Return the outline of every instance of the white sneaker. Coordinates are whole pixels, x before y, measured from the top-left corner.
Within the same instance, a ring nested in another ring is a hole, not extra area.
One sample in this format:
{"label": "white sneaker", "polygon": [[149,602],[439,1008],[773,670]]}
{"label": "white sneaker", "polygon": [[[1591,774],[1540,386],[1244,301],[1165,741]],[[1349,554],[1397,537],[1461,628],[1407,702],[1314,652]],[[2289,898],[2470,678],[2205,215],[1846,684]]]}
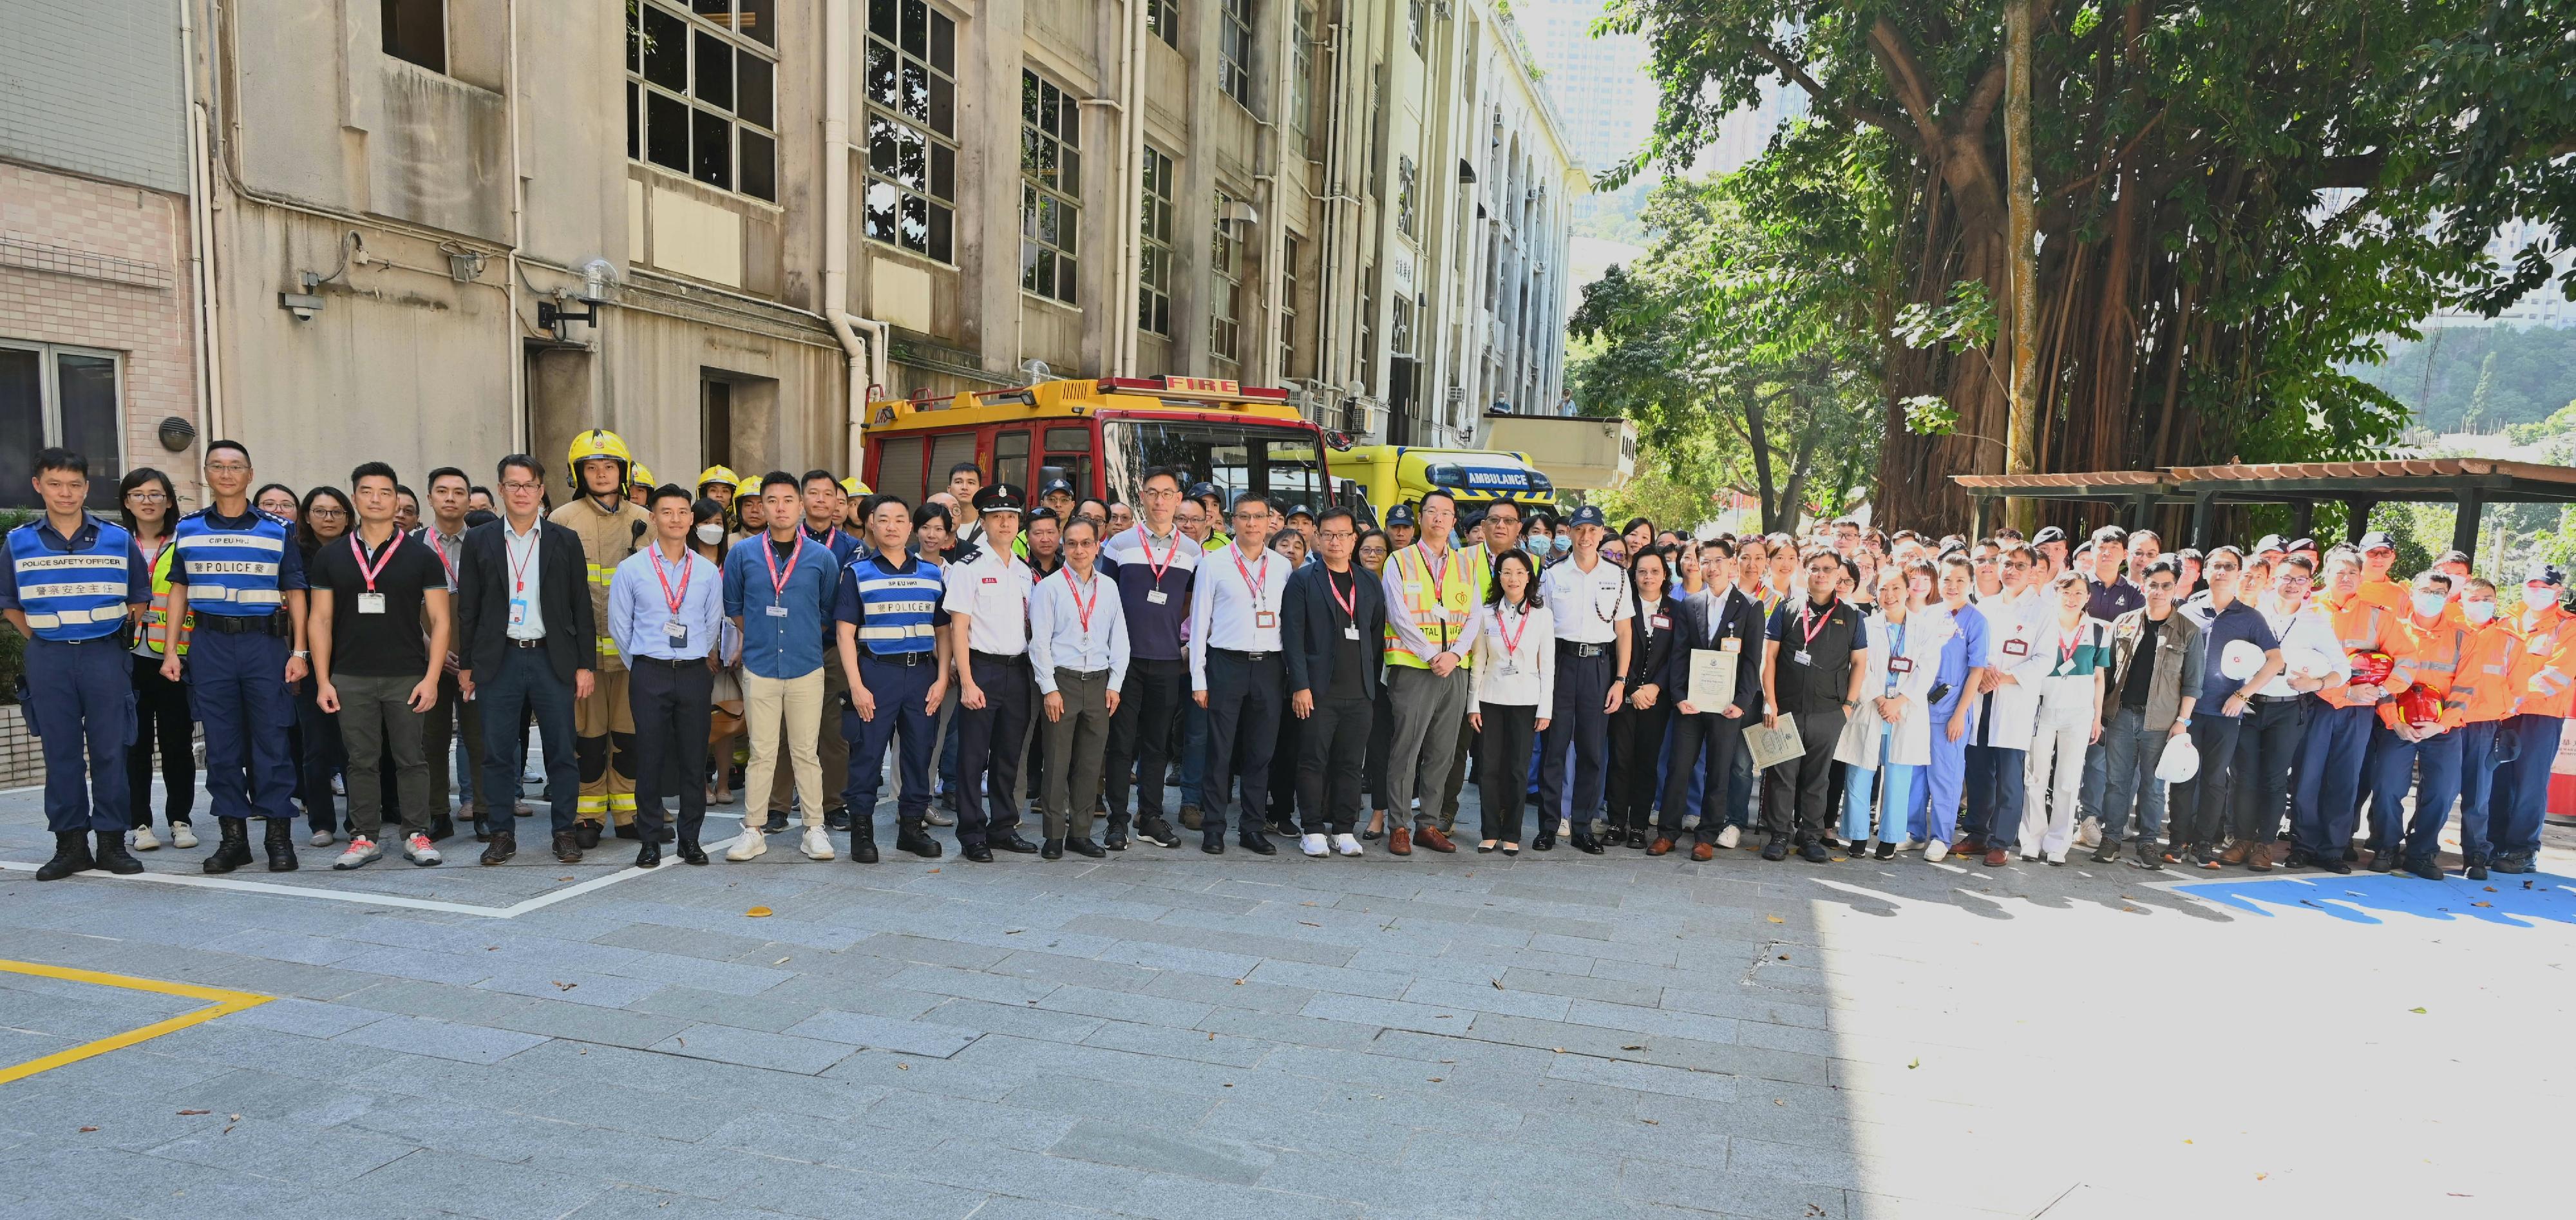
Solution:
{"label": "white sneaker", "polygon": [[416,866],[426,867],[439,865],[444,859],[426,834],[412,834],[404,843],[405,856]]}
{"label": "white sneaker", "polygon": [[335,860],[332,866],[335,870],[350,870],[359,868],[380,858],[382,853],[375,843],[363,836],[354,836],[349,842],[347,849]]}
{"label": "white sneaker", "polygon": [[1945,859],[1948,852],[1948,846],[1944,841],[1934,840],[1929,843],[1924,852],[1924,859],[1928,862],[1936,863]]}
{"label": "white sneaker", "polygon": [[1327,854],[1328,849],[1326,835],[1310,833],[1301,836],[1299,841],[1301,850],[1306,856],[1320,858]]}
{"label": "white sneaker", "polygon": [[160,846],[160,842],[149,827],[139,827],[133,833],[131,848],[136,851],[146,851],[155,850]]}
{"label": "white sneaker", "polygon": [[1332,836],[1332,847],[1337,854],[1346,857],[1357,857],[1363,855],[1363,846],[1353,834],[1344,833]]}
{"label": "white sneaker", "polygon": [[2075,836],[2075,845],[2088,848],[2099,846],[2101,839],[2101,824],[2098,818],[2084,818]]}
{"label": "white sneaker", "polygon": [[331,781],[331,791],[336,796],[347,796],[344,777],[335,774]]}
{"label": "white sneaker", "polygon": [[173,846],[181,848],[193,848],[199,845],[190,823],[180,822],[171,825],[171,841]]}
{"label": "white sneaker", "polygon": [[1921,845],[1909,838],[1901,839],[1894,843],[1892,850],[1900,853],[1914,850]]}
{"label": "white sneaker", "polygon": [[763,854],[767,849],[765,839],[760,830],[747,824],[736,841],[724,853],[725,858],[732,862],[744,862]]}
{"label": "white sneaker", "polygon": [[309,841],[310,846],[319,848],[333,845],[336,841],[334,832],[327,830],[314,832]]}
{"label": "white sneaker", "polygon": [[802,837],[801,850],[808,858],[820,861],[827,861],[835,858],[836,852],[827,832],[820,826],[806,828]]}
{"label": "white sneaker", "polygon": [[2062,850],[2047,855],[2048,863],[2061,866],[2068,863],[2069,851]]}
{"label": "white sneaker", "polygon": [[1730,824],[1722,829],[1716,840],[1716,844],[1719,848],[1732,849],[1736,847],[1740,839],[1740,827]]}
{"label": "white sneaker", "polygon": [[1572,833],[1571,829],[1572,823],[1570,818],[1560,817],[1558,832],[1560,838],[1570,838]]}

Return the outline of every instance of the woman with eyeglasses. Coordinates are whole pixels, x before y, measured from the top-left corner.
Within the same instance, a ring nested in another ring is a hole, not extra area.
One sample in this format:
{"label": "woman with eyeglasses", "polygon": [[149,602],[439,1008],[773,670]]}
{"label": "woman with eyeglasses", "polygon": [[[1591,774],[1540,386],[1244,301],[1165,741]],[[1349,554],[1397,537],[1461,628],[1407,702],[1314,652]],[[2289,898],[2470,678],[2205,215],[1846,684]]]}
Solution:
{"label": "woman with eyeglasses", "polygon": [[[161,674],[166,601],[175,554],[171,544],[178,515],[175,488],[167,474],[152,468],[137,468],[124,476],[120,484],[121,523],[133,538],[153,581],[154,602],[145,611],[143,636],[133,647],[132,680],[135,693],[136,727],[126,760],[134,850],[157,850],[149,788],[154,747],[158,742],[165,793],[164,812],[174,846],[188,849],[198,845],[190,822],[195,792],[192,720],[185,683],[171,681]],[[194,615],[183,618],[179,648],[185,656]]]}
{"label": "woman with eyeglasses", "polygon": [[[301,772],[307,820],[312,830],[310,845],[325,848],[336,842],[340,821],[333,783],[345,766],[346,756],[336,717],[319,709],[317,684],[309,677],[297,684],[296,695],[303,750]],[[339,542],[355,524],[353,504],[343,491],[328,486],[310,489],[298,508],[294,538],[309,571],[322,547]],[[265,503],[268,493],[264,488],[260,500]]]}
{"label": "woman with eyeglasses", "polygon": [[296,492],[282,484],[270,483],[261,487],[253,496],[254,507],[285,522],[291,529],[301,523],[301,508]]}
{"label": "woman with eyeglasses", "polygon": [[1655,824],[1654,807],[1659,790],[1657,765],[1670,717],[1670,702],[1657,684],[1669,663],[1680,610],[1669,589],[1670,558],[1664,548],[1650,545],[1636,554],[1627,573],[1634,621],[1629,671],[1623,678],[1625,698],[1609,719],[1609,765],[1607,779],[1608,826],[1604,845],[1623,842],[1632,849],[1648,848],[1648,828]]}
{"label": "woman with eyeglasses", "polygon": [[1518,856],[1522,829],[1527,826],[1525,770],[1517,762],[1531,756],[1554,702],[1555,640],[1552,613],[1543,605],[1535,561],[1517,548],[1495,557],[1493,583],[1469,628],[1474,632],[1468,705],[1470,726],[1478,735],[1481,811],[1479,852]]}

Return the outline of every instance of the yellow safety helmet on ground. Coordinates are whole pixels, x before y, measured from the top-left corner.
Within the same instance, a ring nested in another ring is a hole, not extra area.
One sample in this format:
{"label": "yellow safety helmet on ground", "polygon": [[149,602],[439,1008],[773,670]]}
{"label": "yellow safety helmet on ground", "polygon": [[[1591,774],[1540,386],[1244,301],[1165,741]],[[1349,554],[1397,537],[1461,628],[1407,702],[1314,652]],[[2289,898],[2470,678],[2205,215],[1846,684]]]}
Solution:
{"label": "yellow safety helmet on ground", "polygon": [[867,484],[854,475],[840,480],[840,484],[847,495],[854,497],[864,496],[872,494]]}
{"label": "yellow safety helmet on ground", "polygon": [[711,465],[698,476],[695,486],[696,490],[702,493],[708,486],[721,483],[730,488],[734,488],[743,481],[743,477],[724,465]]}
{"label": "yellow safety helmet on ground", "polygon": [[623,495],[634,481],[635,465],[629,448],[616,433],[594,427],[575,436],[569,448],[567,460],[569,486],[576,495],[585,491],[581,470],[584,462],[603,458],[613,460],[619,464],[620,476],[619,494]]}

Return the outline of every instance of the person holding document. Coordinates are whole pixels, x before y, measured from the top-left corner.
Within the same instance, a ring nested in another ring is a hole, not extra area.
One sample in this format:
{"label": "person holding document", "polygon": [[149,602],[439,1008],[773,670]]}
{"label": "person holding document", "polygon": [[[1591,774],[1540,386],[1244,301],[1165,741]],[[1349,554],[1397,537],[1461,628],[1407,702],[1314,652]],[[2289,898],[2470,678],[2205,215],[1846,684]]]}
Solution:
{"label": "person holding document", "polygon": [[1647,853],[1658,857],[1673,851],[1687,806],[1687,789],[1703,748],[1707,758],[1699,823],[1690,858],[1703,864],[1714,858],[1716,841],[1740,812],[1726,801],[1736,757],[1743,748],[1748,711],[1762,707],[1764,610],[1741,585],[1732,582],[1706,588],[1681,600],[1664,687],[1676,695],[1668,770],[1657,834]]}

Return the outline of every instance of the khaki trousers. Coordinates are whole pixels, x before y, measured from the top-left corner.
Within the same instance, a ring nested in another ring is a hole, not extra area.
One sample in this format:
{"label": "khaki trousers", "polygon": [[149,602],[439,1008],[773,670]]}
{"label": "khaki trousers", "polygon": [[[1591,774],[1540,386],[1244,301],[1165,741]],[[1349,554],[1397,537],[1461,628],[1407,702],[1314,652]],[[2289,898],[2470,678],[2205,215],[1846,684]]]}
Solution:
{"label": "khaki trousers", "polygon": [[823,669],[819,668],[793,679],[769,679],[746,670],[741,675],[751,754],[745,775],[743,808],[747,811],[768,809],[774,783],[779,777],[783,729],[785,759],[793,763],[796,791],[803,796],[803,823],[810,828],[823,826],[825,799],[817,742],[821,726],[824,686]]}

